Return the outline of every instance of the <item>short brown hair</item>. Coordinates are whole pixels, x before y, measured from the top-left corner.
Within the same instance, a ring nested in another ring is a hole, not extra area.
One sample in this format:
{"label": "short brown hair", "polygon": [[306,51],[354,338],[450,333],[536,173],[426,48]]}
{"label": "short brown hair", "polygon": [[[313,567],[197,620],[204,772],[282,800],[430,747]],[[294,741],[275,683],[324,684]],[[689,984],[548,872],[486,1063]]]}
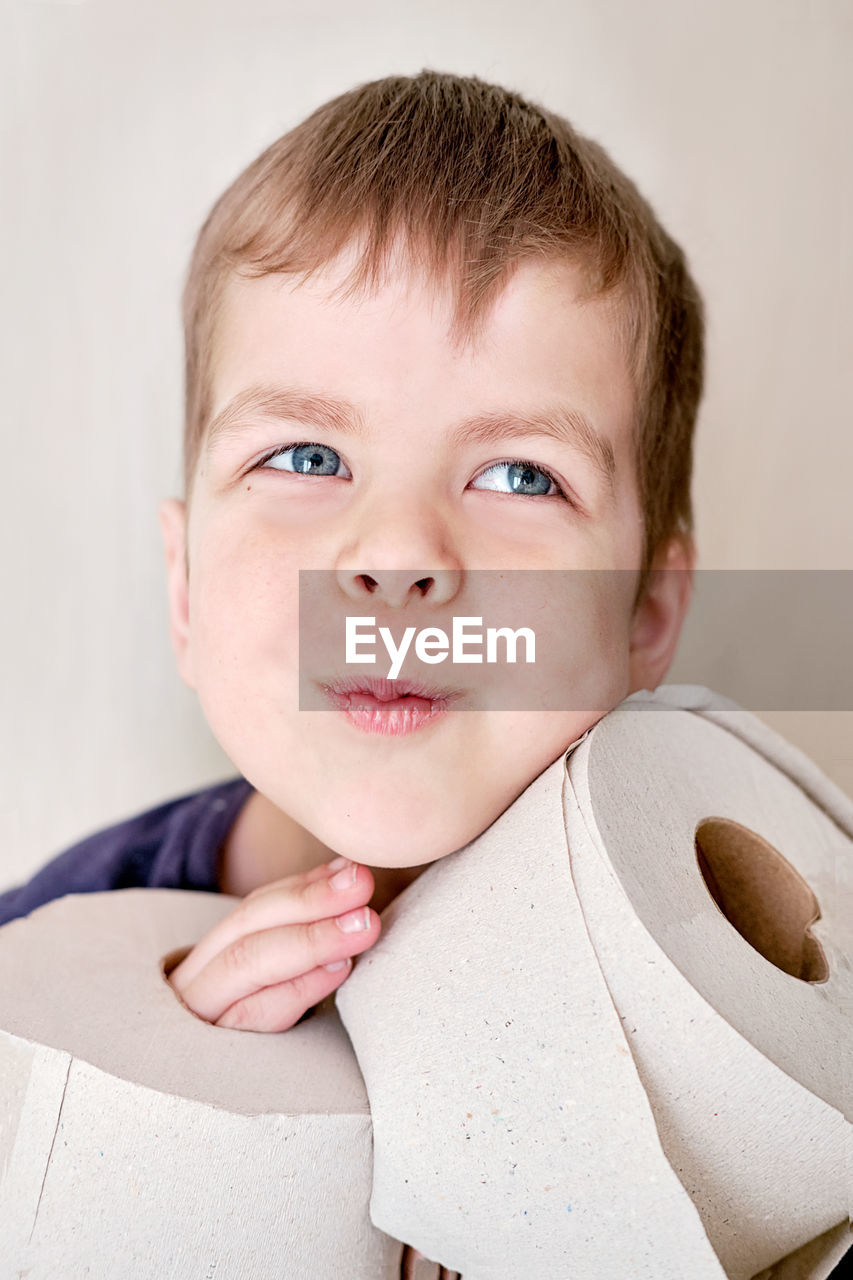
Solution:
{"label": "short brown hair", "polygon": [[529,258],[573,260],[583,268],[593,297],[615,292],[620,302],[621,331],[636,395],[634,442],[645,528],[640,593],[655,551],[673,535],[692,533],[691,477],[693,432],[703,384],[704,308],[682,251],[662,227],[648,203],[597,142],[579,135],[566,120],[504,89],[477,79],[425,70],[413,77],[390,77],[366,83],[329,101],[263,151],[216,201],[200,231],[191,258],[183,298],[186,353],[184,476],[188,500],[211,412],[212,355],[224,288],[232,273],[255,277],[279,271],[309,278],[355,240],[362,247],[345,289],[350,294],[382,279],[392,244],[401,236],[414,261],[427,275],[452,287],[456,301],[455,337],[472,336],[516,263]]}

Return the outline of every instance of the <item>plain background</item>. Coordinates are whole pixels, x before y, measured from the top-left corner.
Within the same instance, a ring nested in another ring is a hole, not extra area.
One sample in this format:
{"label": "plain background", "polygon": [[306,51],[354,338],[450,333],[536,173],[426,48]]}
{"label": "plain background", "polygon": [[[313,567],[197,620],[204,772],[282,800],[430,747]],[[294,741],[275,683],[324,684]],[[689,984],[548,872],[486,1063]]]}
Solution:
{"label": "plain background", "polygon": [[[2,737],[0,741],[0,888],[28,877],[44,861],[86,834],[178,794],[235,774],[175,669],[168,636],[167,602],[156,506],[161,497],[181,494],[182,360],[179,296],[193,239],[214,199],[261,149],[326,99],[364,80],[431,67],[496,80],[556,110],[603,144],[637,183],[686,252],[708,305],[708,385],[697,436],[694,490],[701,569],[853,569],[853,433],[850,415],[852,108],[853,7],[845,0],[525,0],[447,0],[418,6],[380,0],[1,0],[0,85],[2,473]],[[769,714],[765,717],[853,793],[853,712]]]}

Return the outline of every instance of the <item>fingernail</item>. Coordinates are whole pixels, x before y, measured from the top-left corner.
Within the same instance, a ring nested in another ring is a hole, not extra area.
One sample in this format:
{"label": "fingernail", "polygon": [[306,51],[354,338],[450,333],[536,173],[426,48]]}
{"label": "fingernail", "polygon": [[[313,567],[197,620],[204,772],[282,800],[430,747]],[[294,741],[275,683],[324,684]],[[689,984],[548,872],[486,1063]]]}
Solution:
{"label": "fingernail", "polygon": [[334,972],[339,971],[347,967],[352,963],[350,957],[342,960],[324,965],[324,969]]}
{"label": "fingernail", "polygon": [[357,864],[353,863],[348,863],[343,869],[338,871],[330,879],[328,883],[333,890],[340,891],[348,888],[354,885],[356,881],[357,869]]}
{"label": "fingernail", "polygon": [[370,926],[370,915],[369,908],[366,907],[357,909],[335,918],[339,928],[346,933],[367,930]]}
{"label": "fingernail", "polygon": [[349,864],[350,860],[343,856],[339,856],[328,864],[328,871],[334,871]]}

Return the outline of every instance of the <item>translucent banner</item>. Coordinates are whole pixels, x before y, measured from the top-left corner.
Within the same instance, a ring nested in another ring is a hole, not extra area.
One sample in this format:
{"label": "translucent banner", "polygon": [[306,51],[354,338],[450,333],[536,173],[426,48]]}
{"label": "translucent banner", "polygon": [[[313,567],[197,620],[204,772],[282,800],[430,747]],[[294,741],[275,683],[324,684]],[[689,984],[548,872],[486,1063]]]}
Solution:
{"label": "translucent banner", "polygon": [[[357,694],[384,702],[404,697],[455,710],[605,711],[623,698],[642,669],[642,646],[652,640],[667,603],[691,587],[685,570],[657,570],[652,588],[663,609],[633,611],[637,574],[634,570],[464,570],[345,572],[303,569],[299,575],[299,709],[335,709]],[[692,577],[691,600],[673,662],[664,681],[705,685],[751,710],[853,710],[853,571],[698,570]]]}

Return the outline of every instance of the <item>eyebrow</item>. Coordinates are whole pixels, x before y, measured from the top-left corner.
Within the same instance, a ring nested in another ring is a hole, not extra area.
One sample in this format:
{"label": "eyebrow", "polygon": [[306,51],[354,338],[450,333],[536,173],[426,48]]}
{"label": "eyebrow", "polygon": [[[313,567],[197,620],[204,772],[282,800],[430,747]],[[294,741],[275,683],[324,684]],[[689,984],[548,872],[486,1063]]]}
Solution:
{"label": "eyebrow", "polygon": [[[369,437],[370,433],[360,410],[345,399],[299,388],[274,385],[254,385],[236,394],[212,420],[206,434],[205,449],[209,451],[226,441],[237,437],[250,427],[250,420],[292,420],[353,437]],[[496,444],[521,434],[554,439],[577,450],[591,462],[610,495],[614,494],[616,463],[612,443],[594,429],[582,412],[562,405],[544,411],[524,412],[505,411],[479,414],[459,422],[448,435],[451,447],[469,443]]]}

